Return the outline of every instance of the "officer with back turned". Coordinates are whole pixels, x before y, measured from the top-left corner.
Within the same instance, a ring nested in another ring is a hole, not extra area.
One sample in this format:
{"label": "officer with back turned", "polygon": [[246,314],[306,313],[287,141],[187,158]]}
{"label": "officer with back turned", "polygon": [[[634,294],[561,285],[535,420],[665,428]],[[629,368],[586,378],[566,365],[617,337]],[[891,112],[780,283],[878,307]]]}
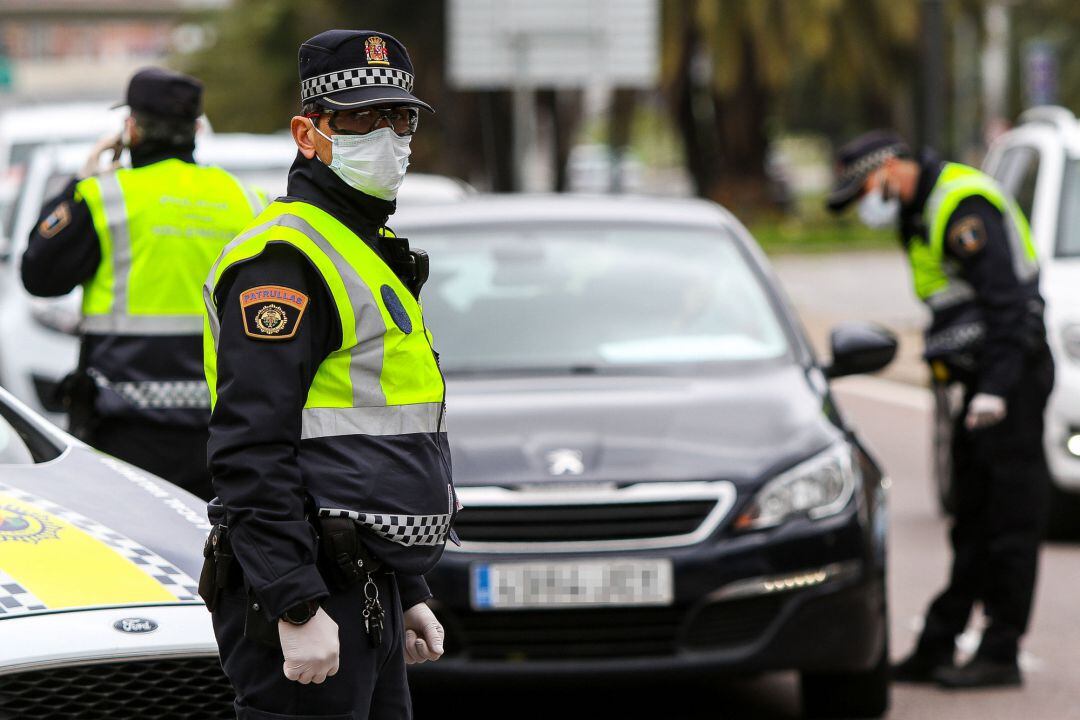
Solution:
{"label": "officer with back turned", "polygon": [[[209,400],[202,374],[202,282],[221,249],[266,203],[223,169],[196,165],[193,157],[197,119],[201,113],[202,85],[192,77],[159,68],[147,68],[132,76],[125,100],[131,111],[121,134],[105,139],[94,150],[80,179],[74,179],[45,206],[22,259],[21,278],[30,294],[47,297],[64,295],[79,285],[83,286],[80,367],[63,382],[62,390],[72,432],[97,448],[172,481],[205,498],[210,497],[206,453]],[[131,169],[114,165],[125,147],[130,150]],[[112,153],[112,167],[98,168],[101,153]]]}
{"label": "officer with back turned", "polygon": [[443,629],[425,602],[430,594],[422,576],[440,557],[457,508],[444,425],[444,384],[418,299],[427,273],[426,256],[387,229],[425,103],[412,94],[413,67],[404,47],[394,37],[375,31],[330,30],[310,39],[299,48],[302,112],[290,120],[298,153],[289,175],[287,196],[275,201],[224,250],[207,279],[206,377],[213,397],[209,452],[213,486],[220,499],[209,506],[215,528],[208,539],[201,591],[211,609],[223,667],[235,689],[237,718],[259,720],[319,717],[400,719],[412,717],[405,663],[438,659],[443,650]]}
{"label": "officer with back turned", "polygon": [[[962,383],[965,405],[956,422],[951,449],[956,508],[951,535],[953,563],[948,586],[931,604],[916,649],[893,670],[895,681],[934,682],[953,688],[1019,685],[1018,645],[1029,624],[1045,507],[1050,479],[1043,449],[1043,416],[1055,373],[1045,336],[1038,267],[1027,220],[1013,200],[990,177],[968,166],[940,161],[931,151],[916,160],[896,134],[878,131],[859,137],[838,151],[837,181],[827,203],[834,212],[857,200],[859,217],[870,227],[897,226],[913,273],[916,294],[929,307],[933,319],[926,333],[925,354],[937,383]],[[966,627],[975,602],[981,602],[989,623],[973,660],[961,667],[954,666],[954,642]]]}

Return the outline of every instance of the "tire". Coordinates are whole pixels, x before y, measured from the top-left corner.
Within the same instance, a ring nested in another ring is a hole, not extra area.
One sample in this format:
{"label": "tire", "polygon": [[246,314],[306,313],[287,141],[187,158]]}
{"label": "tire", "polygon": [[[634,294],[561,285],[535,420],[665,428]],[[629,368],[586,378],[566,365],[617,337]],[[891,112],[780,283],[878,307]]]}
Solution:
{"label": "tire", "polygon": [[881,718],[888,710],[890,701],[890,671],[888,641],[882,644],[881,655],[873,668],[864,672],[846,673],[801,673],[801,686],[803,717],[809,719]]}

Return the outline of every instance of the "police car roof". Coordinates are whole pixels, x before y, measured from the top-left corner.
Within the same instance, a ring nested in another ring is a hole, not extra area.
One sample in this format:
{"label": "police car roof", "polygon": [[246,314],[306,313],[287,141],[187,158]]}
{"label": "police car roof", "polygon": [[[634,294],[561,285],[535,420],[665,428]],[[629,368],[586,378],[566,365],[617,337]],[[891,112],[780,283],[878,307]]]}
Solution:
{"label": "police car roof", "polygon": [[717,229],[741,226],[729,212],[713,202],[695,199],[679,199],[631,195],[540,194],[477,194],[450,205],[401,208],[391,219],[390,224],[395,230],[418,228],[479,225],[593,223],[610,224],[642,224],[686,227],[695,226]]}

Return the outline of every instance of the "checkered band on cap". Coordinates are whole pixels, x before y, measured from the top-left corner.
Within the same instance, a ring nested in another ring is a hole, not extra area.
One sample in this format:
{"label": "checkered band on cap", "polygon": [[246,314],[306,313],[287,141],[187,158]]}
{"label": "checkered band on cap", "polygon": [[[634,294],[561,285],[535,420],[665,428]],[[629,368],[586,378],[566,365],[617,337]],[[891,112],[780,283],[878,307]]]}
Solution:
{"label": "checkered band on cap", "polygon": [[377,86],[394,86],[411,93],[413,86],[413,75],[408,72],[393,68],[362,67],[328,73],[320,76],[302,81],[301,100],[305,103],[323,96],[345,90]]}
{"label": "checkered band on cap", "polygon": [[903,148],[897,144],[885,147],[868,154],[844,169],[840,179],[841,183],[845,184],[853,180],[861,178],[875,169],[891,157],[897,156]]}

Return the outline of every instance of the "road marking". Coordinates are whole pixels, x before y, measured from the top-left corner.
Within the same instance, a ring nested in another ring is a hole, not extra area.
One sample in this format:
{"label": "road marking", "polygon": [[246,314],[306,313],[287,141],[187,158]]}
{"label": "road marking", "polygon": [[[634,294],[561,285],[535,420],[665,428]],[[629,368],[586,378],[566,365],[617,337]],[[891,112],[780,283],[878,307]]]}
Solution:
{"label": "road marking", "polygon": [[886,379],[856,376],[835,381],[833,386],[839,395],[846,394],[886,403],[922,412],[932,411],[934,404],[933,396],[928,389]]}

